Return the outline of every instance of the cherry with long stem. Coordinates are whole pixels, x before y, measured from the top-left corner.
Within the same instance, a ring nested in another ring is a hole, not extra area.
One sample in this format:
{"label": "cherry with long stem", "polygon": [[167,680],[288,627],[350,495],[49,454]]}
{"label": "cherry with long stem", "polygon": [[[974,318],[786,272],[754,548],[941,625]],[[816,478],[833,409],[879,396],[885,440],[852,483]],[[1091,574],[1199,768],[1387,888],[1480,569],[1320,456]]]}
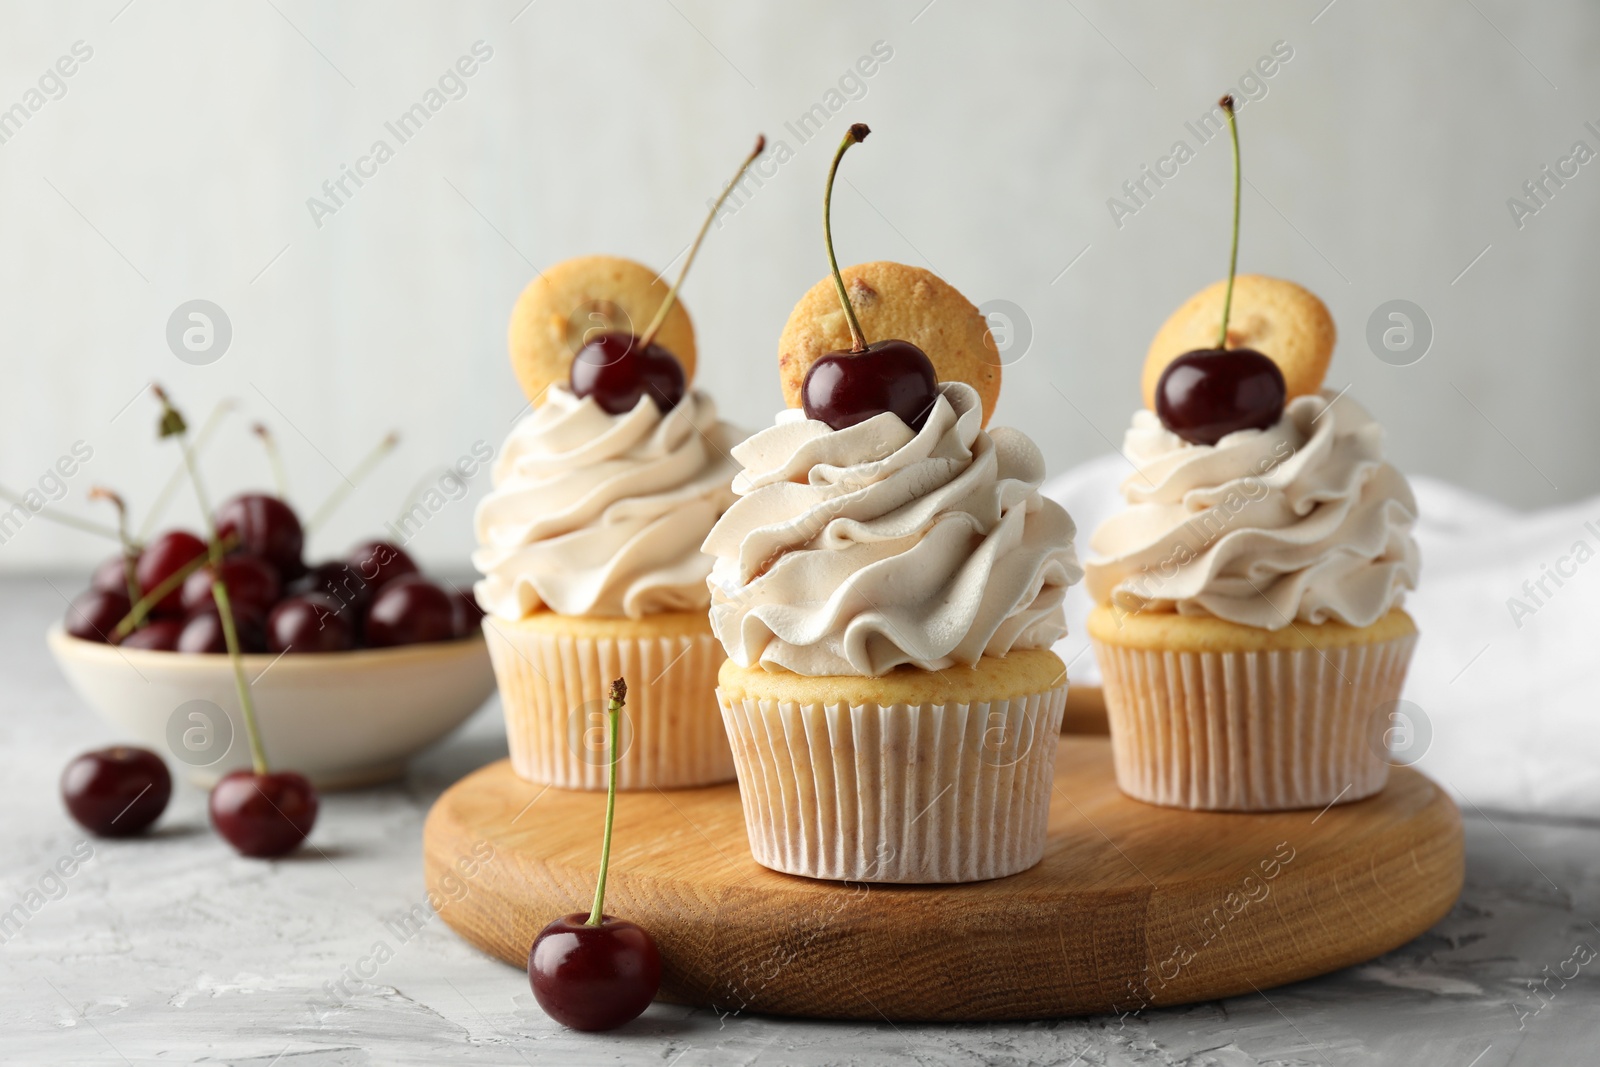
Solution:
{"label": "cherry with long stem", "polygon": [[1287,397],[1285,380],[1279,366],[1267,356],[1250,348],[1229,348],[1227,342],[1237,265],[1240,224],[1242,174],[1235,103],[1230,94],[1218,101],[1230,129],[1233,157],[1233,208],[1230,258],[1217,346],[1183,353],[1165,367],[1155,389],[1155,410],[1166,429],[1192,444],[1213,446],[1224,437],[1243,430],[1266,429],[1281,419]]}
{"label": "cherry with long stem", "polygon": [[187,424],[160,386],[152,384],[152,391],[161,405],[160,437],[176,437],[208,534],[208,562],[213,572],[212,594],[233,672],[253,768],[228,773],[213,787],[208,802],[211,819],[218,832],[241,854],[256,858],[269,858],[286,854],[302,842],[314,825],[319,804],[316,792],[308,780],[295,772],[273,772],[269,770],[252,699],[245,675],[235,617],[226,584],[220,577],[224,550],[187,436]]}
{"label": "cherry with long stem", "polygon": [[575,397],[590,398],[609,414],[624,414],[633,410],[645,396],[650,396],[663,414],[676,408],[688,389],[683,366],[671,352],[655,342],[712,222],[745,173],[765,149],[765,136],[758,135],[755,145],[712,206],[689,249],[676,281],[672,284],[641,337],[624,330],[609,330],[592,336],[575,355],[569,374],[569,386]]}
{"label": "cherry with long stem", "polygon": [[580,912],[562,916],[544,928],[529,949],[528,966],[530,985],[541,1007],[555,1020],[574,1029],[595,1031],[615,1028],[637,1017],[652,1001],[660,986],[660,956],[652,937],[636,924],[604,914],[604,905],[615,816],[617,764],[619,758],[620,716],[626,700],[626,683],[620,678],[612,683],[607,707],[610,766],[601,859],[593,905],[587,916]]}
{"label": "cherry with long stem", "polygon": [[808,369],[801,387],[802,406],[808,419],[824,422],[834,430],[842,430],[886,413],[893,413],[915,432],[923,427],[938,398],[937,372],[927,355],[913,343],[895,338],[868,343],[850,299],[835,256],[831,227],[831,197],[838,168],[846,152],[872,132],[864,123],[851,124],[835,153],[828,172],[823,199],[823,233],[831,277],[845,315],[851,338],[851,349],[832,351],[818,358]]}

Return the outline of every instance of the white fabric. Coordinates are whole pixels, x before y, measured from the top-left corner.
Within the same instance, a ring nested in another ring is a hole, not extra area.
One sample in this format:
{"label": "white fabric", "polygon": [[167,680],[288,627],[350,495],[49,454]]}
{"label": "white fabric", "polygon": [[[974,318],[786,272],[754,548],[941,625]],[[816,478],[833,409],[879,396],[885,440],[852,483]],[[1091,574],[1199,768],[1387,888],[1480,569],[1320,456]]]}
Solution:
{"label": "white fabric", "polygon": [[[1600,816],[1600,591],[1600,498],[1534,512],[1518,512],[1437,479],[1410,477],[1421,516],[1414,530],[1422,561],[1420,585],[1404,604],[1422,632],[1404,694],[1420,711],[1409,762],[1422,747],[1423,730],[1432,735],[1415,766],[1451,790],[1465,807],[1585,817]],[[1046,483],[1043,493],[1065,506],[1080,531],[1091,531],[1124,504],[1117,490],[1131,470],[1127,460],[1115,454],[1092,460]],[[1084,634],[1089,598],[1081,584],[1067,591],[1068,637],[1056,646],[1076,684],[1099,684],[1099,671]]]}

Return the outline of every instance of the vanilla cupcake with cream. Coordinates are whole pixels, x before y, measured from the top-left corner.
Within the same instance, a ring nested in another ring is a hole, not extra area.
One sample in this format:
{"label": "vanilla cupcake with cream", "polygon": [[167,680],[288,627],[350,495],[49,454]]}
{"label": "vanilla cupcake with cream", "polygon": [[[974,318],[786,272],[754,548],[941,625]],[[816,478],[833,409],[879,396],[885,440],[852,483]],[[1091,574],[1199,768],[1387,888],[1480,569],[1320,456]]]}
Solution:
{"label": "vanilla cupcake with cream", "polygon": [[738,776],[752,854],[765,867],[811,877],[882,882],[967,882],[1017,873],[1042,858],[1067,681],[1065,667],[1049,648],[1065,634],[1063,591],[1081,577],[1067,512],[1038,491],[1046,471],[1040,450],[1020,431],[984,428],[1000,386],[1000,362],[981,311],[929,271],[884,261],[839,270],[832,252],[828,205],[838,161],[870,132],[858,123],[849,129],[834,158],[824,198],[824,235],[832,272],[796,304],[780,340],[779,369],[791,407],[734,449],[737,499],[708,535],[712,627],[729,655],[719,674],[718,694]]}

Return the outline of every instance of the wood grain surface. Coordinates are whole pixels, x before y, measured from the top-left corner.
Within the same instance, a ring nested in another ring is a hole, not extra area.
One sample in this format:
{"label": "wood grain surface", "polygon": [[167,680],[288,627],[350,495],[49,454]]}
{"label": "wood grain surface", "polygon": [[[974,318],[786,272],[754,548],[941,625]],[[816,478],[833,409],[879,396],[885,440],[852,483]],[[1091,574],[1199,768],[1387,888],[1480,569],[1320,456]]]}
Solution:
{"label": "wood grain surface", "polygon": [[[872,886],[814,881],[768,871],[750,859],[736,786],[620,795],[606,911],[641,923],[657,938],[665,965],[660,999],[734,1012],[902,1021],[1026,1019],[1085,1013],[1118,1013],[1262,990],[1367,960],[1417,936],[1449,912],[1463,882],[1462,822],[1452,801],[1423,774],[1399,766],[1382,794],[1362,802],[1315,811],[1266,814],[1194,813],[1148,806],[1123,796],[1114,784],[1108,740],[1069,736],[1060,742],[1049,845],[1039,866],[1011,878],[960,886]],[[479,770],[445,792],[429,815],[424,834],[425,875],[438,913],[471,944],[520,967],[537,930],[559,914],[587,909],[593,894],[605,799],[602,794],[562,792],[522,781],[504,760]]]}

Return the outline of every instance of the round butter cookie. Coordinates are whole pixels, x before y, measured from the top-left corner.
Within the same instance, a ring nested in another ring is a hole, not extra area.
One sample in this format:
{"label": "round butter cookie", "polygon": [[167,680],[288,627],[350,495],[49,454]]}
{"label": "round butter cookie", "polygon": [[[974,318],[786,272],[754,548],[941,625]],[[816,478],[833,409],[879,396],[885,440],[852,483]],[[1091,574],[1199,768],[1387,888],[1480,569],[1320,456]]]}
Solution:
{"label": "round butter cookie", "polygon": [[[972,386],[981,398],[985,425],[993,413],[1001,383],[1001,359],[983,314],[955,288],[928,270],[900,263],[881,261],[845,267],[840,272],[867,342],[899,338],[917,345],[929,357],[940,381],[962,381]],[[781,334],[779,355],[780,375],[787,407],[801,407],[802,383],[811,364],[830,351],[851,349],[850,330],[831,277],[826,275],[797,302]]]}
{"label": "round butter cookie", "polygon": [[[1336,329],[1327,308],[1317,296],[1291,281],[1260,275],[1245,274],[1236,276],[1226,344],[1229,348],[1246,347],[1260,352],[1275,361],[1284,375],[1288,400],[1320,392],[1336,342]],[[1224,279],[1195,294],[1169,317],[1150,344],[1142,376],[1142,394],[1146,406],[1155,411],[1155,390],[1162,373],[1172,360],[1188,351],[1215,348],[1226,287]]]}
{"label": "round butter cookie", "polygon": [[[517,301],[510,320],[508,341],[512,368],[530,401],[538,405],[549,385],[568,382],[572,359],[593,330],[617,330],[642,334],[671,288],[650,268],[624,257],[592,255],[569,259],[553,266],[529,283]],[[654,339],[681,363],[686,382],[692,383],[697,362],[693,327],[680,295]]]}

